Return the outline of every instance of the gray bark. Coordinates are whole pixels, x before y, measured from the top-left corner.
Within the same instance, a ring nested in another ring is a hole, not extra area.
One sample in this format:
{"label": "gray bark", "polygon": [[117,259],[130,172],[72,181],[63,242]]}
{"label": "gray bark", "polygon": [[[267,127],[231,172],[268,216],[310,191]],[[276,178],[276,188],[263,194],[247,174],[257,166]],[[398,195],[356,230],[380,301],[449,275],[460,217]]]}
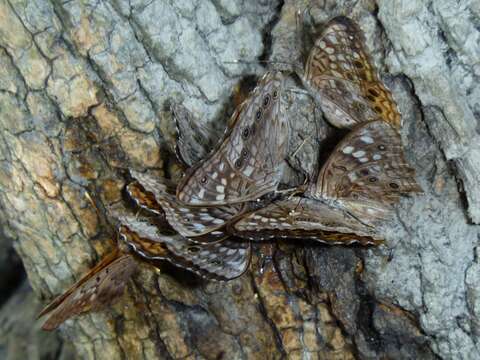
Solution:
{"label": "gray bark", "polygon": [[[478,336],[480,329],[480,267],[477,250],[480,216],[479,180],[480,168],[479,121],[480,107],[480,6],[474,0],[356,1],[294,1],[214,0],[94,1],[0,0],[0,220],[22,259],[35,294],[46,300],[61,292],[114,246],[115,236],[102,209],[120,198],[125,179],[121,170],[129,167],[158,169],[172,174],[173,123],[167,106],[178,101],[204,121],[220,129],[231,111],[242,80],[265,71],[260,65],[230,64],[232,60],[254,61],[260,57],[291,62],[301,58],[303,45],[296,43],[296,10],[306,9],[307,35],[334,15],[350,15],[364,30],[368,47],[383,78],[392,91],[403,115],[402,135],[407,155],[426,194],[401,201],[394,220],[385,227],[386,245],[375,249],[326,247],[310,243],[279,243],[257,247],[251,271],[239,279],[225,284],[185,280],[185,274],[171,270],[159,273],[146,264],[132,281],[123,299],[110,309],[65,322],[60,334],[73,343],[80,358],[298,359],[451,358],[474,359],[479,357]],[[292,163],[311,173],[315,169],[321,142],[328,132],[308,95],[290,92],[286,103],[294,134],[291,140],[292,150],[307,139]],[[292,79],[289,88],[299,87]],[[94,200],[100,216],[89,199]]]}

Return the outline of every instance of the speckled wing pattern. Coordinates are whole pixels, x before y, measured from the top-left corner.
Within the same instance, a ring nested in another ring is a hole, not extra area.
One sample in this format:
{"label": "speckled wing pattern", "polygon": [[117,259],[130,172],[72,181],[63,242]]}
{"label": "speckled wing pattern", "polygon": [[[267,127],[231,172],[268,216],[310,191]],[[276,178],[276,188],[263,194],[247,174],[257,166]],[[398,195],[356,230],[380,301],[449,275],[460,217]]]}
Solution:
{"label": "speckled wing pattern", "polygon": [[256,241],[277,238],[289,238],[310,239],[333,245],[349,245],[355,243],[363,245],[375,245],[382,242],[374,230],[343,211],[316,200],[296,196],[273,202],[267,206],[249,214],[241,218],[231,226],[237,236]]}
{"label": "speckled wing pattern", "polygon": [[202,245],[196,243],[180,235],[165,235],[160,233],[157,227],[148,222],[146,218],[140,218],[129,215],[121,215],[117,217],[121,223],[119,230],[122,239],[138,254],[148,260],[165,260],[178,267],[184,268],[208,279],[223,281],[230,280],[243,274],[248,268],[250,262],[251,252],[249,242],[238,242],[231,239],[226,239],[213,243]]}
{"label": "speckled wing pattern", "polygon": [[373,226],[390,217],[393,204],[399,201],[401,195],[422,191],[415,179],[415,172],[406,162],[401,141],[400,134],[391,126],[382,120],[378,120],[359,125],[350,132],[336,147],[319,173],[317,181],[308,190],[306,195],[310,197],[339,207],[364,223]]}
{"label": "speckled wing pattern", "polygon": [[391,93],[380,80],[365,47],[365,39],[361,30],[351,19],[341,16],[333,19],[327,24],[311,50],[305,66],[304,74],[300,76],[305,86],[311,93],[319,104],[328,120],[335,126],[342,128],[351,128],[359,123],[380,119],[398,129],[401,125],[401,117]]}
{"label": "speckled wing pattern", "polygon": [[246,101],[240,105],[233,115],[233,119],[225,137],[217,149],[197,166],[189,171],[177,188],[177,199],[186,205],[205,206],[222,205],[246,202],[255,200],[263,195],[276,190],[282,173],[280,164],[284,161],[287,148],[288,132],[288,124],[281,108],[281,96],[284,85],[284,76],[279,72],[267,72]]}
{"label": "speckled wing pattern", "polygon": [[[138,184],[144,188],[144,193],[146,198],[151,198],[153,203],[157,203],[163,208],[167,220],[171,227],[184,237],[191,237],[193,241],[201,243],[215,241],[226,236],[222,229],[228,221],[241,212],[243,205],[230,205],[211,207],[193,207],[182,204],[176,199],[175,195],[169,194],[166,187],[159,179],[148,174],[131,170],[131,174],[138,182],[127,186],[127,192],[134,197],[142,197]],[[129,191],[132,185],[136,193]],[[154,207],[159,205],[153,205]]]}
{"label": "speckled wing pattern", "polygon": [[41,311],[38,318],[50,312],[50,316],[41,328],[45,330],[53,330],[70,317],[89,311],[96,311],[100,310],[123,294],[126,283],[136,270],[137,266],[135,259],[130,254],[124,254],[117,251],[108,255],[98,264],[86,274],[63,294],[55,299]]}

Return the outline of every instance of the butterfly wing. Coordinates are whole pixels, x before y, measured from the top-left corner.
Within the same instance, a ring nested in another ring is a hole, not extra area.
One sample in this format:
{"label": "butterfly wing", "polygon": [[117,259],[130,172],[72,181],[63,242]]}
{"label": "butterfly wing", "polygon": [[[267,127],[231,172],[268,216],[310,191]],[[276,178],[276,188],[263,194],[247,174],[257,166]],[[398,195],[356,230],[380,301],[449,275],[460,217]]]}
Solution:
{"label": "butterfly wing", "polygon": [[177,156],[182,163],[188,167],[191,167],[206,157],[213,146],[211,139],[210,140],[211,133],[201,122],[194,118],[190,112],[183,106],[179,104],[174,104],[172,107],[173,117],[176,124],[177,140],[175,149]]}
{"label": "butterfly wing", "polygon": [[253,240],[263,240],[280,237],[285,238],[294,238],[311,239],[330,244],[346,244],[359,243],[363,245],[377,244],[381,242],[378,237],[370,228],[353,217],[337,208],[331,207],[319,201],[300,197],[291,197],[270,204],[241,218],[232,225],[235,235]]}
{"label": "butterfly wing", "polygon": [[331,200],[334,205],[338,205],[363,222],[374,225],[383,220],[388,219],[392,211],[392,207],[399,199],[402,194],[422,192],[415,179],[415,172],[406,162],[399,133],[387,123],[379,120],[357,126],[338,144],[321,170],[316,183],[307,190],[307,196],[321,200]]}
{"label": "butterfly wing", "polygon": [[342,128],[350,128],[359,123],[380,119],[387,122],[396,128],[401,127],[401,118],[390,91],[386,88],[379,78],[366,49],[364,36],[360,28],[351,19],[341,16],[333,19],[326,25],[320,37],[316,40],[307,60],[302,78],[303,83],[311,92],[321,107],[328,120],[335,126]]}
{"label": "butterfly wing", "polygon": [[[165,212],[167,221],[179,234],[185,237],[200,237],[207,234],[211,234],[207,240],[211,242],[226,235],[220,230],[228,221],[242,211],[242,205],[233,205],[213,207],[193,207],[180,204],[174,195],[169,194],[165,185],[156,177],[143,173],[131,170],[131,174],[144,189],[147,194],[144,198],[151,198],[162,207]],[[138,183],[133,183],[127,187],[127,191],[133,196],[139,196],[131,191],[131,186],[138,194]]]}
{"label": "butterfly wing", "polygon": [[137,253],[148,260],[166,260],[178,267],[182,267],[208,279],[227,281],[242,275],[248,268],[250,262],[251,252],[249,242],[239,242],[229,239],[203,245],[195,243],[189,239],[179,235],[169,236],[159,233],[157,228],[144,219],[140,219],[129,215],[124,215],[119,218],[121,222],[120,233],[123,240]]}
{"label": "butterfly wing", "polygon": [[251,95],[237,110],[233,116],[232,124],[221,144],[213,153],[187,174],[177,189],[177,197],[183,204],[206,206],[230,204],[255,200],[263,195],[276,189],[281,177],[281,166],[286,154],[288,134],[288,127],[286,118],[282,115],[280,104],[282,90],[284,86],[284,79],[282,74],[278,72],[270,72],[265,75]]}
{"label": "butterfly wing", "polygon": [[45,330],[53,330],[70,317],[89,311],[97,311],[109,304],[123,294],[126,283],[136,270],[137,264],[131,255],[116,252],[106,257],[63,294],[55,299],[40,312],[39,317],[49,313],[51,314],[42,327]]}

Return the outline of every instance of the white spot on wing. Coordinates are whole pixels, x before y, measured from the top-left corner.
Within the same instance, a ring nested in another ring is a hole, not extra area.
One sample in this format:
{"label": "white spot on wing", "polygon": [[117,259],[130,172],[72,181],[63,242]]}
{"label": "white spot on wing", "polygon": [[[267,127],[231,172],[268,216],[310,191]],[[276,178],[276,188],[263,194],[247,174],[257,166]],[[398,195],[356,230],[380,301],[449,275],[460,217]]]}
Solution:
{"label": "white spot on wing", "polygon": [[372,160],[379,160],[383,157],[379,154],[374,154],[372,158],[374,159]]}
{"label": "white spot on wing", "polygon": [[252,166],[248,165],[243,172],[245,176],[249,177],[253,172],[254,168]]}
{"label": "white spot on wing", "polygon": [[365,155],[365,151],[361,150],[360,150],[358,151],[357,151],[352,154],[355,158],[359,158],[364,156]]}
{"label": "white spot on wing", "polygon": [[349,154],[355,149],[351,146],[346,146],[346,147],[342,149],[342,152],[346,154]]}
{"label": "white spot on wing", "polygon": [[366,143],[367,144],[372,144],[374,142],[372,138],[369,136],[361,136],[360,138],[362,142]]}

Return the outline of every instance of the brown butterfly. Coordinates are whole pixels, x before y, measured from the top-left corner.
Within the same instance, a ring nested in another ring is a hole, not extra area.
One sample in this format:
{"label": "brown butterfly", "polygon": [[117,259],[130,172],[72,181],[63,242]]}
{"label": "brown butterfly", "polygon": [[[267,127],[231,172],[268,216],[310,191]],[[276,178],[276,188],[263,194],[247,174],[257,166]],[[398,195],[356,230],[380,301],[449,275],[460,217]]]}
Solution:
{"label": "brown butterfly", "polygon": [[392,215],[394,205],[402,195],[422,191],[414,179],[414,170],[410,168],[405,159],[399,133],[382,119],[358,125],[338,144],[319,173],[317,181],[310,186],[304,195],[311,199],[296,197],[288,198],[273,203],[267,207],[254,212],[242,218],[233,225],[237,235],[253,239],[263,239],[275,236],[309,238],[331,243],[347,243],[358,242],[362,244],[375,244],[380,237],[375,228]]}
{"label": "brown butterfly", "polygon": [[138,181],[127,185],[127,192],[139,203],[146,203],[142,198],[148,199],[154,209],[160,206],[165,213],[166,218],[171,227],[177,232],[184,237],[189,237],[193,242],[203,243],[217,241],[226,236],[222,229],[228,221],[241,212],[244,205],[229,205],[213,207],[195,207],[189,206],[179,203],[175,196],[169,193],[166,185],[161,180],[146,173],[142,173],[132,170],[129,172]]}
{"label": "brown butterfly", "polygon": [[316,183],[311,185],[305,195],[342,209],[366,224],[374,226],[389,218],[393,210],[393,205],[399,201],[401,195],[412,193],[423,192],[415,179],[415,171],[408,164],[405,158],[401,141],[400,134],[391,126],[382,120],[377,120],[358,125],[337,145],[319,173]]}
{"label": "brown butterfly", "polygon": [[333,245],[341,244],[346,245],[357,243],[364,245],[375,245],[382,242],[373,229],[347,213],[316,200],[295,196],[274,202],[264,208],[255,211],[241,218],[231,225],[232,232],[237,236],[253,240],[266,240],[275,238],[310,239]]}
{"label": "brown butterfly", "polygon": [[371,60],[366,50],[364,35],[360,28],[350,19],[340,15],[328,22],[311,50],[306,63],[304,73],[301,77],[304,85],[310,92],[322,109],[327,119],[335,126],[342,128],[351,128],[359,123],[380,119],[387,122],[397,129],[401,127],[401,118],[390,91],[386,88],[379,78]]}
{"label": "brown butterfly", "polygon": [[56,328],[64,321],[73,316],[90,311],[97,311],[112,303],[123,294],[126,283],[133,274],[137,268],[136,260],[129,254],[124,254],[116,250],[104,258],[92,269],[66,291],[55,299],[41,311],[38,318],[50,312],[50,316],[41,328],[45,330],[52,330]]}
{"label": "brown butterfly", "polygon": [[240,105],[233,115],[231,124],[224,139],[213,153],[189,171],[177,189],[177,199],[186,205],[207,206],[241,203],[255,200],[263,195],[276,190],[282,173],[281,165],[285,158],[288,136],[288,125],[281,106],[281,97],[284,86],[284,76],[279,72],[268,72],[261,80],[248,99]]}
{"label": "brown butterfly", "polygon": [[179,235],[166,235],[161,233],[158,228],[147,219],[125,214],[116,214],[121,224],[119,230],[122,239],[138,254],[147,260],[165,260],[178,267],[184,268],[208,279],[224,281],[233,279],[241,275],[248,269],[251,255],[250,243],[245,241],[239,242],[235,241],[230,238],[219,241],[201,245]]}

